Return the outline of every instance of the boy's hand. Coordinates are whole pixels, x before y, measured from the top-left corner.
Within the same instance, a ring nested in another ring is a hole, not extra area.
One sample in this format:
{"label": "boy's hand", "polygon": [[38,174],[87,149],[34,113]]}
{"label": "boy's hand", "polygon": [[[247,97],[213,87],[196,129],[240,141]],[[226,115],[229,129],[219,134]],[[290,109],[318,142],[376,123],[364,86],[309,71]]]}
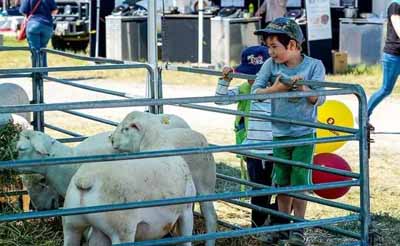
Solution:
{"label": "boy's hand", "polygon": [[271,87],[271,89],[275,92],[286,92],[290,90],[291,88],[292,87],[288,85],[281,82],[280,80],[282,76],[280,75],[278,75],[275,81]]}
{"label": "boy's hand", "polygon": [[296,90],[301,90],[298,88],[302,86],[303,85],[298,86],[296,83],[301,80],[303,80],[303,77],[301,76],[294,76],[292,77],[291,78],[292,84],[292,88]]}
{"label": "boy's hand", "polygon": [[233,68],[231,67],[225,66],[222,71],[223,77],[221,78],[228,82],[229,82],[233,79],[228,76],[232,73],[233,73]]}
{"label": "boy's hand", "polygon": [[301,76],[295,76],[291,78],[293,87],[296,88],[297,91],[309,91],[312,89],[309,86],[305,85],[299,85],[295,84],[299,81],[304,80],[305,79]]}

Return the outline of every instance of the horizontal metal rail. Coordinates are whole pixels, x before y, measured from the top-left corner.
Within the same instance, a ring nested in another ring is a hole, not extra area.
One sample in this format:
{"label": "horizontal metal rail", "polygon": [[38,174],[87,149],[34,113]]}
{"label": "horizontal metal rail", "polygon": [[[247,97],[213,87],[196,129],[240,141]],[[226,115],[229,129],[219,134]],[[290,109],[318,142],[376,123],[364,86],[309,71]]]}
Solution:
{"label": "horizontal metal rail", "polygon": [[62,56],[75,59],[80,60],[88,61],[105,63],[120,64],[124,64],[124,61],[112,59],[104,58],[97,58],[86,56],[69,53],[57,50],[44,48],[46,49],[41,48],[43,49],[40,50],[50,54],[53,54]]}
{"label": "horizontal metal rail", "polygon": [[0,197],[15,196],[24,195],[28,195],[28,192],[24,190],[20,190],[18,191],[14,191],[4,192],[0,192]]}
{"label": "horizontal metal rail", "polygon": [[102,123],[113,126],[118,126],[119,123],[117,122],[105,119],[91,115],[75,111],[67,110],[62,110],[62,112],[73,115],[81,117],[87,119]]}
{"label": "horizontal metal rail", "polygon": [[85,141],[83,140],[87,139],[87,137],[75,137],[71,138],[60,138],[56,140],[62,143],[71,143]]}
{"label": "horizontal metal rail", "polygon": [[[277,210],[262,207],[244,202],[238,200],[232,199],[227,199],[229,200],[224,200],[225,202],[233,204],[238,206],[247,208],[261,212],[283,218],[295,221],[296,222],[303,222],[310,221],[303,218],[298,217],[286,214],[287,213],[277,211]],[[345,230],[341,228],[333,226],[321,226],[320,228],[324,229],[328,231],[340,234],[349,237],[356,239],[361,239],[360,234]]]}
{"label": "horizontal metal rail", "polygon": [[[169,105],[195,103],[220,102],[228,100],[246,100],[250,99],[261,100],[279,95],[278,94],[267,94],[247,95],[231,97],[227,96],[196,97],[182,98],[158,99],[131,99],[115,100],[93,101],[79,102],[46,104],[24,105],[0,106],[0,113],[36,112],[45,111],[80,109],[108,108],[123,107],[166,105]],[[339,131],[339,127],[326,124],[316,123],[304,121],[296,121],[297,123],[306,125],[311,127],[324,127],[324,129],[333,129]],[[304,96],[315,95],[316,91],[300,93],[311,93]],[[293,96],[292,93],[284,93],[279,96]],[[350,128],[351,130],[344,128],[343,131],[350,131],[355,133],[357,131]],[[322,91],[320,93],[327,93],[330,91]],[[281,118],[284,122],[285,118]]]}
{"label": "horizontal metal rail", "polygon": [[92,86],[85,85],[70,81],[63,79],[59,79],[52,77],[44,76],[43,78],[48,80],[51,81],[79,88],[97,92],[121,97],[133,99],[138,98],[145,98],[142,96],[134,95],[127,93],[121,92],[105,89],[100,88]]}
{"label": "horizontal metal rail", "polygon": [[[356,173],[339,169],[332,168],[318,165],[312,165],[312,164],[289,160],[281,158],[278,158],[271,155],[259,155],[255,154],[250,150],[246,151],[231,151],[232,153],[239,154],[245,156],[251,157],[256,159],[265,160],[281,163],[280,164],[302,167],[309,169],[321,171],[339,175],[347,177],[355,178],[359,178],[360,177],[359,173]],[[218,146],[216,145],[210,145],[213,146]]]}
{"label": "horizontal metal rail", "polygon": [[[319,198],[304,194],[288,193],[286,195],[300,199],[309,201],[332,207],[333,207],[349,211],[359,213],[361,208],[354,206],[337,202],[329,200]],[[241,179],[221,174],[222,173],[217,173],[217,178],[224,179],[224,180],[233,182],[256,188],[263,189],[267,189],[272,187],[268,186]]]}
{"label": "horizontal metal rail", "polygon": [[360,246],[361,244],[358,240],[357,242],[352,242],[339,245],[341,246]]}
{"label": "horizontal metal rail", "polygon": [[356,129],[345,127],[332,125],[323,123],[307,122],[289,119],[271,116],[263,114],[255,113],[247,113],[235,110],[228,109],[224,108],[207,106],[202,105],[188,104],[182,104],[177,106],[206,111],[215,112],[232,115],[236,115],[253,118],[266,120],[276,122],[287,123],[305,126],[316,127],[316,128],[328,130],[336,132],[342,132],[355,134],[358,133],[358,129]]}
{"label": "horizontal metal rail", "polygon": [[[165,70],[184,72],[201,74],[205,75],[220,76],[222,77],[223,75],[221,71],[214,70],[201,68],[197,68],[181,66],[166,63],[164,67]],[[355,88],[359,85],[351,84],[347,83],[349,82],[325,82],[309,80],[301,80],[295,83],[298,84],[304,84],[317,87],[338,88]],[[232,73],[227,77],[232,78],[237,78],[251,80],[255,80],[257,76],[256,75],[252,75],[237,73]],[[291,80],[285,79],[287,80],[283,79],[284,81],[288,82]]]}
{"label": "horizontal metal rail", "polygon": [[0,46],[0,51],[30,51],[29,47],[25,46]]}
{"label": "horizontal metal rail", "polygon": [[7,78],[32,78],[32,74],[31,73],[21,74],[17,73],[19,74],[9,74],[5,75],[1,74],[0,77],[0,79]]}
{"label": "horizontal metal rail", "polygon": [[131,242],[127,243],[113,244],[113,246],[143,246],[174,245],[183,243],[187,242],[202,241],[213,239],[231,238],[263,233],[269,233],[287,230],[294,230],[302,228],[306,228],[319,227],[326,225],[332,224],[350,222],[358,220],[358,216],[353,215],[351,216],[339,217],[335,218],[323,219],[317,221],[299,222],[294,223],[285,225],[279,225],[258,227],[232,231],[211,233],[189,236],[184,236],[173,238],[168,238],[159,240],[155,240],[139,242]]}
{"label": "horizontal metal rail", "polygon": [[65,208],[61,209],[14,214],[0,215],[0,222],[6,222],[18,220],[22,220],[60,216],[66,216],[82,214],[98,213],[102,212],[126,210],[131,209],[155,207],[190,203],[231,199],[246,197],[253,197],[277,194],[283,194],[293,192],[302,192],[310,190],[318,190],[354,186],[359,186],[359,181],[341,181],[339,182],[335,182],[312,185],[306,185],[263,189],[239,192],[219,193],[186,197],[161,199],[162,200],[155,200],[132,202],[113,204],[74,208]]}
{"label": "horizontal metal rail", "polygon": [[44,67],[22,68],[16,68],[0,69],[0,74],[4,74],[25,73],[34,73],[57,72],[68,72],[87,71],[110,70],[123,69],[142,68],[147,69],[152,75],[153,73],[149,64],[141,63],[133,63],[131,64],[118,64],[100,65],[96,65],[74,66],[52,67]]}
{"label": "horizontal metal rail", "polygon": [[[50,166],[62,164],[74,164],[88,162],[100,162],[120,160],[142,159],[147,158],[182,155],[199,154],[219,152],[228,152],[240,150],[263,148],[283,147],[294,146],[299,146],[307,144],[325,143],[335,141],[345,141],[354,140],[354,137],[348,136],[344,136],[340,137],[336,137],[322,138],[310,140],[299,139],[295,140],[278,141],[269,143],[261,143],[236,145],[214,146],[190,148],[184,148],[165,150],[149,151],[145,151],[133,153],[123,153],[104,155],[81,156],[73,157],[61,157],[44,159],[1,161],[0,164],[0,168],[15,168],[33,166]],[[314,168],[311,165],[305,168]],[[286,161],[282,159],[284,163]]]}
{"label": "horizontal metal rail", "polygon": [[[235,230],[242,229],[243,229],[243,228],[237,225],[234,225],[229,223],[225,221],[219,220],[217,220],[217,222],[218,224],[227,228]],[[204,216],[202,214],[195,211],[193,211],[193,214],[196,216],[204,218]]]}
{"label": "horizontal metal rail", "polygon": [[47,124],[45,123],[44,125],[45,127],[50,129],[56,131],[69,135],[75,137],[82,137],[84,136],[77,133],[61,128],[53,125]]}

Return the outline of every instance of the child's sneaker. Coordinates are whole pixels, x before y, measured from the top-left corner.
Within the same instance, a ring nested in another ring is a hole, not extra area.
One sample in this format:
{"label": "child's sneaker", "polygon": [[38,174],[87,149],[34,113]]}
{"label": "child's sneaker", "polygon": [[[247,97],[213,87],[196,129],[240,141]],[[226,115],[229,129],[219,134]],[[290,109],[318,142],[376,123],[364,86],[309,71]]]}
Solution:
{"label": "child's sneaker", "polygon": [[292,231],[290,234],[289,240],[288,241],[288,245],[293,246],[306,246],[306,242],[304,234],[305,233],[301,230],[295,230],[297,231]]}

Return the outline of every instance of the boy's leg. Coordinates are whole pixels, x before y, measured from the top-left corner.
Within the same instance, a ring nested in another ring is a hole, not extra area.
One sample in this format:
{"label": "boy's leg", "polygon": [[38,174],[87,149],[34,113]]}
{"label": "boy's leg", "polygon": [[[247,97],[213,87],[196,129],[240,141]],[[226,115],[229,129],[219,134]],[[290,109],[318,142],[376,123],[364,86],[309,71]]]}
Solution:
{"label": "boy's leg", "polygon": [[[314,149],[314,145],[306,145],[294,147],[292,155],[292,160],[306,163],[312,165],[312,161]],[[311,171],[312,170],[298,167],[293,167],[291,175],[291,185],[307,185],[311,183]],[[297,217],[304,218],[307,206],[307,201],[299,199],[293,199],[293,205],[294,215]],[[298,230],[292,231],[289,239],[290,245],[296,245],[300,246],[305,245],[304,229],[300,229]],[[314,134],[304,135],[303,138],[310,138],[314,137]]]}
{"label": "boy's leg", "polygon": [[[312,159],[314,151],[314,145],[310,145],[298,146],[294,147],[292,155],[292,160],[306,163],[312,165]],[[311,170],[309,169],[298,167],[292,167],[291,178],[291,185],[295,186],[298,185],[308,185],[311,183],[310,180]],[[298,199],[294,199],[293,206],[294,214],[299,217],[304,218],[306,209],[307,202],[303,200]],[[314,136],[314,134],[310,134],[303,137],[305,138],[310,138]]]}
{"label": "boy's leg", "polygon": [[[272,172],[272,183],[278,186],[286,186],[290,185],[290,175],[292,167],[291,166],[278,163],[274,163],[274,166]],[[287,214],[291,214],[292,204],[292,198],[285,195],[279,194],[276,198],[278,205],[278,210]],[[289,160],[292,155],[292,147],[286,147],[282,148],[274,148],[273,152],[273,156],[276,157]],[[290,223],[290,220],[278,217],[275,217],[271,224],[285,224]],[[283,231],[278,233],[278,237],[277,240],[286,240],[288,237],[288,231]],[[285,138],[280,138],[274,137],[274,141],[285,140]]]}
{"label": "boy's leg", "polygon": [[[272,179],[273,183],[279,186],[286,186],[290,185],[290,175],[292,168],[291,166],[278,163],[275,163],[273,168]],[[279,211],[289,214],[291,213],[292,203],[292,198],[285,195],[279,194],[277,197],[278,207]],[[273,153],[274,157],[290,160],[292,155],[292,147],[285,147],[283,148],[274,148]],[[274,140],[282,140],[284,139],[278,138],[274,138]]]}

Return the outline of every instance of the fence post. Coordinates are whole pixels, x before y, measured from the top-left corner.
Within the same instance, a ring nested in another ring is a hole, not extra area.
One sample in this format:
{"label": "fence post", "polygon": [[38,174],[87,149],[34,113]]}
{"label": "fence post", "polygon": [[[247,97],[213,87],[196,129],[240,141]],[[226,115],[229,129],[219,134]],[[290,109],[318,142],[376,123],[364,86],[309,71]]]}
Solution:
{"label": "fence post", "polygon": [[361,246],[369,246],[369,232],[371,220],[370,215],[370,201],[369,178],[369,164],[368,157],[367,128],[367,100],[363,89],[359,85],[357,95],[359,102],[359,115],[358,113],[359,121],[359,150],[360,172],[360,198],[361,214],[360,212],[361,220]]}
{"label": "fence post", "polygon": [[[35,104],[43,103],[43,82],[42,73],[38,72],[34,72],[33,74],[32,72],[32,103]],[[33,124],[34,130],[40,131],[44,132],[44,112],[42,111],[40,112],[33,112]],[[42,62],[41,61],[41,54],[40,50],[32,49],[31,48],[32,58],[32,67],[41,67]]]}
{"label": "fence post", "polygon": [[[157,89],[158,99],[162,99],[163,97],[163,88],[162,71],[162,67],[158,67],[157,71],[158,73],[158,81],[156,91]],[[160,114],[164,113],[163,112],[163,105],[159,105],[157,109],[157,113]]]}

